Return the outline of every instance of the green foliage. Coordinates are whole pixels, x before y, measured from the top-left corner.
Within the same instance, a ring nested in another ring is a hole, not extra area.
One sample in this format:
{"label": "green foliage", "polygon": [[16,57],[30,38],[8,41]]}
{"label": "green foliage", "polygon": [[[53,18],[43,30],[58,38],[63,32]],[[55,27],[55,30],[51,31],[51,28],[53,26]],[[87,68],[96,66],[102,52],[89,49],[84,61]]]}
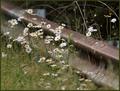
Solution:
{"label": "green foliage", "polygon": [[[2,49],[1,51],[6,53],[7,55],[7,57],[2,57],[1,64],[1,89],[4,90],[40,90],[52,90],[65,89],[63,88],[70,90],[76,90],[79,86],[81,90],[82,89],[96,89],[96,85],[91,82],[86,84],[92,84],[88,87],[89,86],[83,88],[81,84],[85,84],[87,82],[85,81],[81,82],[77,79],[81,79],[80,75],[75,72],[76,70],[70,67],[63,69],[61,68],[64,66],[60,65],[59,66],[59,61],[56,61],[56,65],[58,65],[58,67],[56,68],[51,68],[51,66],[45,62],[41,63],[37,63],[34,58],[35,58],[36,55],[31,55],[31,59],[30,59],[28,54],[25,53],[24,49],[15,44],[14,46],[15,50],[12,48],[10,49],[6,48],[6,40],[7,42],[6,38],[3,42],[2,40]],[[54,73],[58,73],[58,75],[59,76],[55,77],[51,75],[46,76],[42,75],[45,73],[50,73],[50,74]],[[34,54],[35,51],[34,50],[32,54]],[[41,46],[43,50],[43,46]],[[39,60],[37,59],[36,59],[37,61]],[[52,60],[54,60],[53,58]],[[50,84],[50,88],[49,86]],[[20,51],[17,51],[18,50]]]}

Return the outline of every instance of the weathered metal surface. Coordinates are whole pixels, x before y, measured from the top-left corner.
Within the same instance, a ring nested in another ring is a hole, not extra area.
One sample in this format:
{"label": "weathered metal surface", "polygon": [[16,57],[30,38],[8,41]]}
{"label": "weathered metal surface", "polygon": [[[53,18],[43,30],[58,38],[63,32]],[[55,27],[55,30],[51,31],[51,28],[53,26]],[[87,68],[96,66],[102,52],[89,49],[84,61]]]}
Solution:
{"label": "weathered metal surface", "polygon": [[[111,46],[106,43],[107,42],[97,40],[93,38],[89,37],[87,37],[77,32],[73,31],[69,29],[64,28],[62,31],[62,37],[66,38],[67,40],[71,34],[71,39],[76,46],[80,48],[84,48],[82,49],[89,51],[94,54],[96,55],[103,56],[104,58],[116,60],[118,61],[119,59],[119,51],[118,49]],[[41,17],[35,15],[31,15],[22,11],[23,10],[7,2],[2,1],[1,7],[3,11],[11,15],[13,15],[17,17],[22,16],[24,16],[24,20],[27,21],[31,22],[35,24],[40,24],[42,20],[43,21],[47,23],[47,24],[51,24],[52,28],[53,29],[54,29],[59,26],[58,24],[53,22]],[[48,29],[47,28],[46,26],[42,26],[42,28],[47,30],[48,31],[52,33],[54,31],[52,31]],[[32,18],[37,18],[37,20],[32,20]]]}
{"label": "weathered metal surface", "polygon": [[[111,71],[105,70],[101,67],[97,67],[97,66],[90,63],[88,58],[87,55],[87,53],[85,57],[81,57],[84,55],[76,55],[72,54],[74,55],[70,55],[69,62],[71,66],[77,69],[78,69],[85,74],[91,79],[98,84],[114,88],[115,89],[119,89],[119,80],[118,82],[119,78],[118,75],[117,75],[113,72],[110,70]],[[104,46],[107,45],[105,42],[96,40],[90,37],[85,37],[85,36],[73,31],[68,29],[64,29],[62,35],[64,38],[68,38],[71,33],[72,35],[72,39],[76,46],[77,46],[86,50],[87,50],[93,51],[92,53],[94,53],[96,56],[96,52],[94,51],[92,50],[95,50],[94,48],[96,48],[96,51],[97,51],[97,48],[99,48],[98,50],[101,51],[99,50],[101,47],[102,51],[107,47]],[[59,26],[58,24],[52,22],[42,18],[40,18],[37,16],[32,16],[27,14],[27,15],[25,14],[25,18],[23,18],[27,21],[33,22],[33,23],[38,24],[41,22],[39,21],[45,21],[50,24],[51,24],[53,29]],[[3,32],[11,31],[10,36],[15,36],[17,37],[20,33],[21,35],[23,31],[20,31],[24,29],[25,28],[20,26],[15,30],[13,30],[8,27],[7,28],[7,23],[4,27],[3,25],[2,28]],[[9,7],[10,8],[6,8],[2,6],[6,12],[8,12],[13,15],[17,16],[19,15],[20,17],[19,10],[21,10],[17,8],[13,9],[14,8],[13,6],[9,6]],[[38,17],[39,20],[35,21],[32,21],[31,18],[32,17]],[[106,48],[110,48],[115,52],[119,51],[115,49],[110,46]],[[43,27],[44,29],[48,29],[44,26]],[[21,15],[25,13],[23,13],[23,11]],[[110,58],[108,57],[106,56],[106,58]],[[114,57],[113,55],[113,59],[115,59]],[[10,11],[8,10],[11,9]],[[16,12],[18,13],[13,13]],[[49,31],[51,30],[46,30]],[[101,54],[103,55],[102,52]],[[7,7],[7,3],[6,6]],[[17,33],[16,31],[17,29]],[[93,49],[91,49],[92,47]],[[98,61],[97,59],[96,61]],[[116,62],[115,60],[114,62]]]}
{"label": "weathered metal surface", "polygon": [[105,70],[103,66],[103,68],[101,67],[99,67],[95,65],[91,64],[87,61],[85,61],[89,59],[87,58],[83,58],[83,57],[76,54],[76,55],[73,56],[72,54],[70,58],[69,62],[70,60],[70,65],[75,68],[76,68],[81,71],[81,72],[85,74],[96,83],[102,85],[102,86],[106,86],[114,89],[119,89],[119,76],[120,75],[116,74],[110,70]]}
{"label": "weathered metal surface", "polygon": [[[95,65],[91,63],[88,60],[90,59],[86,56],[88,56],[88,54],[83,54],[71,53],[68,60],[69,60],[69,64],[74,68],[80,70],[83,74],[88,75],[86,76],[94,81],[92,82],[96,82],[95,83],[103,86],[108,87],[112,89],[119,89],[119,78],[118,74],[116,74],[110,70],[105,70],[103,66],[103,68]],[[9,25],[5,22],[7,22],[7,19],[4,19],[2,18],[1,30],[3,33],[11,31],[10,32],[9,37],[10,35],[13,39],[18,37],[18,36],[23,34],[24,33],[20,30],[24,30],[24,26],[18,25],[14,31],[13,29],[8,27],[7,25]],[[47,49],[52,48],[54,49],[53,45],[49,45],[51,46],[47,46],[46,45]],[[58,59],[54,57],[56,56],[54,56],[50,54],[49,54],[51,57],[57,60]],[[46,56],[48,55],[46,52]],[[40,40],[39,42],[41,42]],[[96,61],[98,61],[97,59]]]}

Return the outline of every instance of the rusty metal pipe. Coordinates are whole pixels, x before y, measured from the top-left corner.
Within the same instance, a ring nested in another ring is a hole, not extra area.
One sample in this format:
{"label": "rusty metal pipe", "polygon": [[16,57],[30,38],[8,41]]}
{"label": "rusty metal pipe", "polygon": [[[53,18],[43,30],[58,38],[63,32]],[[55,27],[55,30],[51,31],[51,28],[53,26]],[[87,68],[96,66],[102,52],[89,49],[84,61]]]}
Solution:
{"label": "rusty metal pipe", "polygon": [[[62,37],[68,39],[70,35],[72,35],[71,38],[72,42],[73,40],[74,45],[85,50],[87,50],[92,53],[96,55],[103,56],[105,58],[114,60],[118,61],[119,59],[119,51],[118,49],[111,46],[106,43],[107,42],[97,40],[91,37],[87,37],[77,32],[73,31],[69,29],[64,28],[62,31]],[[44,18],[40,17],[36,15],[31,15],[25,12],[19,12],[23,10],[7,2],[3,1],[1,3],[1,9],[5,12],[10,15],[14,15],[16,17],[24,16],[24,20],[35,24],[40,24],[42,20],[43,21],[47,23],[47,24],[51,24],[52,28],[53,29],[54,29],[59,26],[57,23],[50,21]],[[46,26],[42,26],[43,29],[45,29],[50,32],[52,33],[54,32],[48,29],[47,28]],[[34,21],[33,19],[32,21],[32,18],[36,18],[38,19]]]}

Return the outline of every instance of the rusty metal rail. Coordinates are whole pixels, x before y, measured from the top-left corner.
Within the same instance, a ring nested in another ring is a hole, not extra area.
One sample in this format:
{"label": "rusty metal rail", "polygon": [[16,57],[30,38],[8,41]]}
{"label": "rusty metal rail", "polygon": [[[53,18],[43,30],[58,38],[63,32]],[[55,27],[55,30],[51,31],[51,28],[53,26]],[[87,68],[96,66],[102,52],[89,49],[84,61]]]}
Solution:
{"label": "rusty metal rail", "polygon": [[[112,61],[118,64],[119,57],[119,53],[118,49],[108,45],[107,43],[102,41],[96,40],[94,38],[88,37],[85,36],[69,29],[64,28],[62,31],[62,37],[66,38],[67,39],[70,37],[68,36],[72,34],[71,39],[73,41],[74,45],[78,47],[79,48],[83,48],[81,49],[86,50],[94,54],[99,56],[103,56],[105,58],[109,61],[108,58],[113,60],[109,60]],[[69,61],[71,66],[78,69],[88,76],[90,78],[95,82],[99,84],[102,84],[111,87],[115,89],[119,89],[118,85],[119,85],[118,79],[118,74],[115,73],[110,70],[110,71],[103,70],[102,68],[95,66],[97,65],[93,65],[87,61],[90,60],[86,57],[88,56],[82,57],[82,55],[73,55],[75,54],[71,55]],[[53,29],[54,29],[59,26],[58,24],[50,21],[44,18],[36,16],[37,15],[30,15],[22,11],[21,13],[21,10],[23,10],[9,3],[3,2],[2,1],[1,7],[3,11],[9,15],[11,15],[17,17],[24,16],[24,20],[30,22],[34,23],[35,24],[40,24],[42,20],[43,21],[48,23],[46,24],[51,24],[52,28]],[[49,30],[46,26],[42,26],[42,28],[49,32],[53,33],[53,31]],[[20,33],[22,33],[22,31],[18,29],[19,33],[16,34],[16,36]],[[32,18],[37,18],[37,20],[32,20]],[[91,72],[91,74],[87,73],[90,72]],[[14,30],[13,33],[15,32]],[[6,28],[5,30],[7,30]],[[102,70],[99,70],[100,69]]]}
{"label": "rusty metal rail", "polygon": [[[118,89],[119,85],[119,79],[118,75],[113,72],[115,71],[109,70],[104,70],[104,68],[100,68],[100,67],[90,63],[88,60],[89,60],[86,54],[84,55],[82,52],[79,56],[79,53],[73,53],[75,52],[71,53],[70,54],[70,55],[67,61],[69,62],[70,66],[81,71],[84,74],[90,79],[97,84],[113,89]],[[7,20],[6,18],[2,18],[2,22],[1,27],[2,32],[5,33],[11,31],[9,35],[7,36],[11,37],[11,35],[13,39],[18,37],[18,36],[23,34],[21,30],[25,29],[23,28],[25,27],[20,24],[17,26],[15,30],[14,30],[8,26]],[[53,51],[54,47],[53,45],[49,45],[48,47],[47,45],[45,49],[44,47],[42,50],[42,51],[46,52],[46,49],[47,48],[49,51],[49,47],[51,51],[51,47]],[[50,57],[56,60],[60,60],[58,59],[53,55],[49,54]],[[42,44],[43,44],[42,46],[44,45],[43,41],[38,41]],[[44,56],[48,56],[48,53],[45,53],[44,54]],[[28,40],[27,37],[26,40]],[[100,60],[95,60],[98,61]]]}
{"label": "rusty metal rail", "polygon": [[[111,59],[118,61],[119,59],[119,51],[118,49],[111,46],[106,43],[107,42],[97,40],[91,37],[87,37],[77,32],[73,31],[69,29],[64,28],[62,31],[62,37],[66,38],[67,40],[69,36],[72,35],[71,38],[72,42],[73,40],[74,45],[78,47],[88,51],[94,54],[99,56],[103,56],[104,58]],[[44,18],[40,17],[36,15],[31,15],[25,12],[19,12],[23,9],[20,9],[20,8],[13,5],[7,2],[2,1],[1,6],[1,8],[2,10],[10,15],[12,15],[16,17],[24,16],[24,20],[27,21],[31,22],[32,23],[37,24],[37,25],[41,23],[41,21],[43,21],[47,23],[47,24],[51,24],[52,28],[53,29],[54,29],[59,26],[58,24],[48,20]],[[42,28],[47,30],[47,31],[52,33],[54,32],[48,29],[47,28],[46,26],[42,26]],[[32,21],[32,18],[36,18],[38,19],[34,21],[33,19]]]}

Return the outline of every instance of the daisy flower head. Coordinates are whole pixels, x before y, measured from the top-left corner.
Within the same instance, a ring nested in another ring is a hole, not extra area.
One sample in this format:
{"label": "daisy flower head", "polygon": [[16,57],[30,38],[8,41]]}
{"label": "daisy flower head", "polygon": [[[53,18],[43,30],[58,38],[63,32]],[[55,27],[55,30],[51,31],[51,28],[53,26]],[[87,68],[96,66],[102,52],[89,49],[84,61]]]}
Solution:
{"label": "daisy flower head", "polygon": [[88,29],[89,32],[94,32],[98,30],[96,29],[94,29],[91,25]]}
{"label": "daisy flower head", "polygon": [[61,49],[62,48],[68,45],[66,44],[68,43],[64,42],[60,44]]}
{"label": "daisy flower head", "polygon": [[95,17],[98,15],[94,14],[94,18]]}
{"label": "daisy flower head", "polygon": [[62,23],[61,25],[64,27],[67,25]]}
{"label": "daisy flower head", "polygon": [[63,26],[59,26],[58,29],[62,30],[64,27]]}
{"label": "daisy flower head", "polygon": [[32,23],[28,23],[27,27],[30,27],[28,28],[33,27],[33,24]]}
{"label": "daisy flower head", "polygon": [[43,35],[43,29],[38,29],[40,30],[36,31],[36,33],[38,36]]}
{"label": "daisy flower head", "polygon": [[24,27],[23,34],[25,36],[29,35],[28,34],[28,30],[30,29],[26,27],[25,29]]}
{"label": "daisy flower head", "polygon": [[14,40],[20,42],[25,41],[25,38],[23,36],[19,36]]}
{"label": "daisy flower head", "polygon": [[25,17],[21,16],[20,17],[19,16],[17,20],[20,21]]}
{"label": "daisy flower head", "polygon": [[90,37],[92,33],[88,31],[86,34],[87,37]]}
{"label": "daisy flower head", "polygon": [[34,32],[29,34],[31,35],[29,36],[33,37],[37,37],[38,36],[36,32]]}
{"label": "daisy flower head", "polygon": [[46,25],[46,22],[42,21],[41,24],[42,25]]}
{"label": "daisy flower head", "polygon": [[33,14],[33,9],[28,9],[26,10],[25,11],[29,14]]}
{"label": "daisy flower head", "polygon": [[52,27],[51,26],[50,24],[46,24],[48,25],[46,26],[48,29]]}
{"label": "daisy flower head", "polygon": [[11,33],[9,32],[5,32],[4,35],[9,35]]}
{"label": "daisy flower head", "polygon": [[53,68],[58,66],[56,64],[52,64],[51,67],[53,67]]}
{"label": "daisy flower head", "polygon": [[56,28],[55,30],[55,34],[61,34],[62,33],[61,29]]}
{"label": "daisy flower head", "polygon": [[48,72],[46,73],[44,73],[43,76],[49,76],[51,74]]}
{"label": "daisy flower head", "polygon": [[46,62],[48,62],[48,63],[53,61],[51,60],[53,59],[47,59]]}
{"label": "daisy flower head", "polygon": [[51,75],[55,77],[59,76],[57,75],[59,74],[52,73]]}
{"label": "daisy flower head", "polygon": [[9,44],[8,43],[7,48],[12,48],[12,46],[13,45]]}
{"label": "daisy flower head", "polygon": [[50,44],[50,40],[49,39],[45,39],[44,42],[46,44]]}
{"label": "daisy flower head", "polygon": [[7,56],[7,54],[3,52],[1,52],[1,57],[3,58]]}
{"label": "daisy flower head", "polygon": [[27,48],[31,47],[27,44],[23,47]]}
{"label": "daisy flower head", "polygon": [[57,41],[59,41],[61,38],[61,36],[59,35],[57,35],[54,40]]}
{"label": "daisy flower head", "polygon": [[18,21],[15,19],[10,19],[12,20],[8,20],[8,24],[9,22],[11,24],[11,28],[12,27],[18,24]]}
{"label": "daisy flower head", "polygon": [[47,59],[45,57],[41,57],[38,62],[40,63],[45,61]]}
{"label": "daisy flower head", "polygon": [[32,49],[30,47],[26,47],[25,51],[29,54],[30,52],[31,54]]}
{"label": "daisy flower head", "polygon": [[117,21],[116,18],[114,18],[110,20],[112,21],[110,22],[115,23]]}
{"label": "daisy flower head", "polygon": [[62,85],[61,90],[65,90],[66,88],[67,87],[63,86]]}

